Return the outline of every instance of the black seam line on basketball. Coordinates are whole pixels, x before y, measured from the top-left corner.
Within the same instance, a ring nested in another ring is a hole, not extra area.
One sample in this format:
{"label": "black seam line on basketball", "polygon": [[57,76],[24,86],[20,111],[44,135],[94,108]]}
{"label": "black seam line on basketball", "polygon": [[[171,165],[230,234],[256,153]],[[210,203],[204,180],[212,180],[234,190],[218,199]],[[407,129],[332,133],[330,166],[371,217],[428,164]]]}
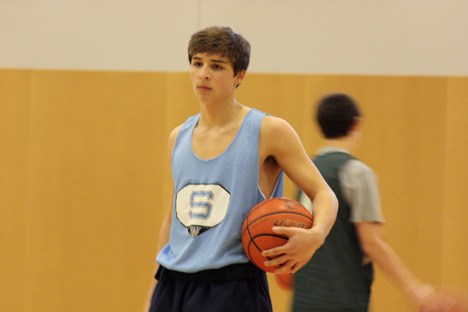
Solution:
{"label": "black seam line on basketball", "polygon": [[250,239],[252,239],[252,237],[249,226],[247,225],[249,225],[247,222],[246,229],[249,235]]}
{"label": "black seam line on basketball", "polygon": [[261,252],[260,248],[259,247],[252,238],[252,237],[249,230],[248,229],[250,238],[249,242],[248,251],[248,254],[249,252],[248,256],[251,261],[258,266],[251,256],[250,247],[250,246],[253,242],[254,246],[258,249],[257,250]]}
{"label": "black seam line on basketball", "polygon": [[[259,247],[255,242],[255,241],[251,239],[249,242],[248,250],[249,254],[248,256],[252,263],[253,262],[258,268],[259,264],[256,263],[253,259],[250,254],[250,245],[253,244],[256,249],[261,252],[263,251],[259,248]],[[266,258],[269,260],[275,259],[270,257],[271,256],[267,256],[264,258]]]}
{"label": "black seam line on basketball", "polygon": [[[255,242],[254,240],[250,240],[249,243],[248,249],[249,253],[249,259],[258,267],[257,263],[256,263],[250,255],[250,245],[253,244],[256,249],[261,252],[263,251],[259,248],[259,247]],[[275,259],[269,256],[264,257],[269,260],[272,260]],[[279,266],[282,266],[282,264],[279,264]],[[263,235],[258,235],[261,236]],[[283,236],[282,238],[284,238]]]}
{"label": "black seam line on basketball", "polygon": [[256,265],[258,267],[260,267],[259,263],[258,265],[257,263],[251,256],[250,250],[250,246],[253,242],[255,248],[260,251],[260,250],[256,244],[251,240],[249,241],[248,250],[248,257],[252,263]]}
{"label": "black seam line on basketball", "polygon": [[273,215],[276,214],[282,214],[286,213],[289,214],[293,214],[300,215],[310,220],[311,221],[313,221],[313,216],[311,219],[310,217],[299,212],[287,211],[283,211],[285,212],[273,212],[266,214],[265,214],[260,217],[258,217],[250,222],[247,223],[247,227],[248,226],[258,220],[267,216]]}
{"label": "black seam line on basketball", "polygon": [[248,226],[249,223],[246,221],[245,220],[246,227],[245,225],[245,229],[244,226],[242,226],[244,229],[242,232],[241,234],[241,238],[244,234],[246,230],[249,234],[249,236],[251,236],[250,233]]}
{"label": "black seam line on basketball", "polygon": [[[284,240],[288,240],[288,238],[280,235],[274,234],[260,234],[252,238],[249,240],[248,253],[249,253],[248,256],[251,261],[256,265],[258,266],[251,256],[250,251],[250,245],[253,244],[258,251],[262,252],[262,251],[254,239],[255,238],[262,236],[271,236],[284,239]],[[274,259],[269,256],[266,257],[268,260],[271,260]],[[249,234],[250,236],[250,233]]]}
{"label": "black seam line on basketball", "polygon": [[288,237],[283,235],[278,234],[274,234],[264,233],[263,234],[259,234],[255,236],[251,236],[251,240],[254,239],[264,236],[271,237],[282,238],[280,239],[288,240]]}

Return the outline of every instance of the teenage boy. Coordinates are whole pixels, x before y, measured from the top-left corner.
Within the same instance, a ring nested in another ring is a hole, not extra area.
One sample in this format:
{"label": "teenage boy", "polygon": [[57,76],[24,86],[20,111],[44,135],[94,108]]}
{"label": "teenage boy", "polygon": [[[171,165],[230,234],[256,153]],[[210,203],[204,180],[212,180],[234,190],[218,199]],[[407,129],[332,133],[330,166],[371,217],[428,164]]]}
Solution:
{"label": "teenage boy", "polygon": [[172,203],[161,229],[157,259],[158,268],[156,276],[157,284],[151,299],[151,311],[272,311],[266,274],[251,264],[243,251],[240,234],[242,222],[251,208],[260,201],[283,194],[283,171],[313,200],[315,208],[315,224],[310,230],[276,227],[277,233],[289,236],[288,244],[264,252],[270,259],[266,265],[282,264],[277,272],[295,272],[307,262],[324,241],[336,217],[337,199],[307,155],[299,138],[291,126],[285,121],[239,103],[235,98],[235,91],[245,78],[250,56],[250,45],[247,40],[227,27],[209,27],[192,35],[188,48],[192,87],[199,101],[200,113],[189,118],[171,132],[169,139],[169,150],[174,188]]}

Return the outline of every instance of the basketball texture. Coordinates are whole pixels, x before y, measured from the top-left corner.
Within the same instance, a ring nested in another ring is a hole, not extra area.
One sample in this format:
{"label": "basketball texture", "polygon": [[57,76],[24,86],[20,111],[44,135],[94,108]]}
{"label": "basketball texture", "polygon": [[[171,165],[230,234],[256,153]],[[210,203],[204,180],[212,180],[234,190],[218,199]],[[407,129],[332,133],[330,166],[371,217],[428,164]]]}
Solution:
{"label": "basketball texture", "polygon": [[290,291],[294,289],[294,274],[290,273],[285,273],[287,274],[274,274],[275,280],[277,284],[278,284],[280,288],[286,291]]}
{"label": "basketball texture", "polygon": [[263,262],[272,258],[262,256],[262,251],[283,245],[287,242],[288,238],[286,236],[277,234],[271,230],[275,226],[297,227],[307,229],[312,227],[313,223],[313,215],[303,206],[298,202],[289,198],[282,197],[280,198],[272,198],[261,202],[254,206],[246,217],[243,223],[241,232],[243,248],[250,261],[261,269],[268,272],[274,272],[279,266],[266,267]]}

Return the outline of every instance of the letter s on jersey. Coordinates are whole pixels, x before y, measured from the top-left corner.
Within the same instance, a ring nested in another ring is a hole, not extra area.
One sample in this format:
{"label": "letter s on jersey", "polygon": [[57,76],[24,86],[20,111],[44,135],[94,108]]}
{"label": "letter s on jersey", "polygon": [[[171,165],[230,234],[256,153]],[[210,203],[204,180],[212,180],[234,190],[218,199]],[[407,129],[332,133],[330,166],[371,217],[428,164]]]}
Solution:
{"label": "letter s on jersey", "polygon": [[193,237],[217,225],[223,221],[227,213],[230,201],[230,193],[218,184],[188,184],[178,191],[176,195],[176,214],[178,219],[189,231]]}

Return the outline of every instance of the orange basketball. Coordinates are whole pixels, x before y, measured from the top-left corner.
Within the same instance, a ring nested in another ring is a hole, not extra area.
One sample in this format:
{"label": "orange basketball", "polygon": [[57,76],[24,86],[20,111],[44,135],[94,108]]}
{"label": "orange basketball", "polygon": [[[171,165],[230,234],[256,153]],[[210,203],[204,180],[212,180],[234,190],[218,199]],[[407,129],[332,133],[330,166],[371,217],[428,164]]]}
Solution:
{"label": "orange basketball", "polygon": [[276,283],[279,285],[280,289],[281,288],[284,290],[289,291],[293,290],[294,286],[294,274],[290,273],[285,273],[287,274],[274,274]]}
{"label": "orange basketball", "polygon": [[283,197],[281,198],[272,198],[261,202],[254,206],[244,220],[241,233],[243,248],[248,257],[256,266],[265,271],[272,272],[279,266],[265,267],[263,262],[270,259],[263,256],[261,251],[284,245],[288,239],[286,236],[277,234],[272,231],[273,226],[297,227],[307,229],[312,227],[313,223],[313,215],[303,206],[298,202],[292,199]]}

